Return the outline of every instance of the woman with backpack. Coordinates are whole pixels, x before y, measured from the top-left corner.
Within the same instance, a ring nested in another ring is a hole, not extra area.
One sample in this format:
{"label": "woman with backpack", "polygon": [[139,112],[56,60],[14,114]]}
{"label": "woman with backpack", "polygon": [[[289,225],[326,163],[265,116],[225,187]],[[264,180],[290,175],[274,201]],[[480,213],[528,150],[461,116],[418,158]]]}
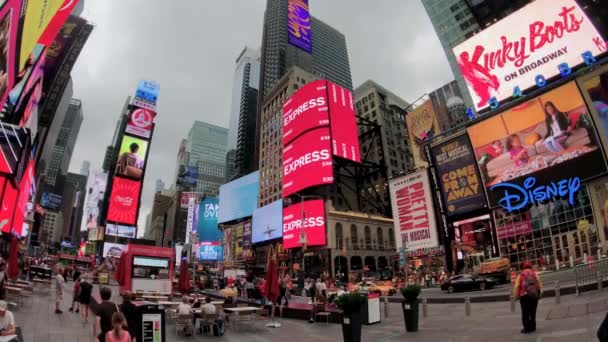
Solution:
{"label": "woman with backpack", "polygon": [[536,329],[536,313],[539,299],[541,295],[542,286],[539,278],[536,272],[532,268],[531,262],[525,261],[522,265],[523,269],[517,277],[514,284],[513,291],[513,297],[520,300],[523,328],[520,333],[533,333]]}

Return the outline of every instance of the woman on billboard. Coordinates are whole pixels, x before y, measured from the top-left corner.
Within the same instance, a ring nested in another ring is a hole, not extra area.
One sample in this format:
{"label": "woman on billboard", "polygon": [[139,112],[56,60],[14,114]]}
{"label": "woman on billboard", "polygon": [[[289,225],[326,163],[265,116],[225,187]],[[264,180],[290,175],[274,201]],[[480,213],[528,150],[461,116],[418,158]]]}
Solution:
{"label": "woman on billboard", "polygon": [[545,111],[547,135],[544,141],[545,146],[553,153],[558,153],[564,150],[562,142],[568,138],[572,129],[569,125],[569,120],[567,114],[557,109],[555,105],[549,100],[544,107]]}

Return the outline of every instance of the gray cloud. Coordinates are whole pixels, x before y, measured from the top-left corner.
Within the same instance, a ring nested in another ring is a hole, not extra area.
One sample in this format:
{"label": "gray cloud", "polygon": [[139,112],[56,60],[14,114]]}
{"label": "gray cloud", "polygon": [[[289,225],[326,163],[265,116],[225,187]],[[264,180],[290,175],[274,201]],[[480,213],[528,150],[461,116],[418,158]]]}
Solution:
{"label": "gray cloud", "polygon": [[[128,0],[85,0],[84,16],[96,26],[72,73],[74,81],[74,97],[83,100],[84,120],[71,163],[71,170],[78,171],[83,160],[91,161],[92,168],[101,168],[106,146],[110,141],[120,111],[126,97],[133,93],[139,79],[153,79],[161,84],[155,135],[152,142],[142,200],[141,224],[151,206],[155,180],[160,178],[169,184],[172,180],[179,141],[186,135],[194,120],[199,120],[222,126],[228,127],[234,61],[244,46],[260,47],[265,0],[186,0],[174,1]],[[310,0],[312,14],[344,33],[347,39],[354,86],[372,78],[409,102],[421,95],[442,85],[453,78],[442,49],[424,9],[419,1],[387,0],[378,1],[350,0]]]}

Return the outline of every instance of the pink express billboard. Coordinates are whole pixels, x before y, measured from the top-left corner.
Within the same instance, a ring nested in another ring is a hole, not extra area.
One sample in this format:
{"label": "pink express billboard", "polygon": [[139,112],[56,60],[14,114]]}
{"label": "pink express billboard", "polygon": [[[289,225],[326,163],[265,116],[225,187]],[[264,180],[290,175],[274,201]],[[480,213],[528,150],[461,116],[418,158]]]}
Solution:
{"label": "pink express billboard", "polygon": [[328,88],[328,96],[330,113],[332,141],[333,155],[356,162],[361,162],[357,126],[353,101],[353,95],[351,91],[335,84],[331,82],[327,82]]}
{"label": "pink express billboard", "polygon": [[330,135],[329,128],[323,127],[305,133],[293,142],[283,148],[283,198],[287,197],[292,194],[303,189],[313,186],[333,183],[333,168],[330,141]]}
{"label": "pink express billboard", "polygon": [[324,80],[318,80],[306,84],[287,100],[283,106],[283,146],[284,146],[306,131],[317,127],[329,125],[329,120],[326,90],[327,92],[327,82]]}
{"label": "pink express billboard", "polygon": [[311,200],[292,205],[283,209],[283,245],[285,249],[301,247],[300,238],[301,232],[305,233],[308,246],[322,246],[326,244],[326,224],[324,200]]}

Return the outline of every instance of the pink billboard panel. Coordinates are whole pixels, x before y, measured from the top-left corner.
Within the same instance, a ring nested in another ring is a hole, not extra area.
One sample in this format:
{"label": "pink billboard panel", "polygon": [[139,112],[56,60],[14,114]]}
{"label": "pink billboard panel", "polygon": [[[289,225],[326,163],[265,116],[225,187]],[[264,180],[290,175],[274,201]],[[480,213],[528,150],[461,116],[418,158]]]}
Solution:
{"label": "pink billboard panel", "polygon": [[283,107],[283,146],[284,146],[306,131],[317,127],[329,125],[329,121],[326,89],[327,85],[325,80],[317,80],[305,85],[286,101]]}
{"label": "pink billboard panel", "polygon": [[334,155],[343,158],[356,162],[361,162],[357,125],[356,120],[353,102],[353,97],[352,92],[331,82],[327,82],[331,125],[332,145]]}
{"label": "pink billboard panel", "polygon": [[333,183],[333,170],[329,128],[323,127],[305,133],[295,140],[283,148],[283,196],[284,198],[296,192],[313,186]]}
{"label": "pink billboard panel", "polygon": [[324,201],[320,199],[307,201],[295,204],[283,209],[283,245],[285,249],[301,247],[300,239],[303,231],[306,238],[307,246],[324,246],[326,243],[326,226]]}

